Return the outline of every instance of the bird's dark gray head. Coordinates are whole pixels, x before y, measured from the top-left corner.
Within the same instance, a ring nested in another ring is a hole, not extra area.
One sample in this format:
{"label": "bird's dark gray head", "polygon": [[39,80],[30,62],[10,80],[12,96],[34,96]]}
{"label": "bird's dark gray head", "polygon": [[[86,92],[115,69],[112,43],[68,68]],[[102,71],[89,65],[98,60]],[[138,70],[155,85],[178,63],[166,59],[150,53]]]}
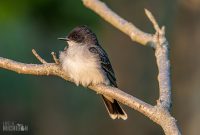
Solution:
{"label": "bird's dark gray head", "polygon": [[65,39],[65,40],[77,42],[75,43],[93,44],[98,45],[98,41],[96,36],[95,33],[92,32],[87,26],[83,25],[84,26],[79,26],[74,28],[68,35]]}

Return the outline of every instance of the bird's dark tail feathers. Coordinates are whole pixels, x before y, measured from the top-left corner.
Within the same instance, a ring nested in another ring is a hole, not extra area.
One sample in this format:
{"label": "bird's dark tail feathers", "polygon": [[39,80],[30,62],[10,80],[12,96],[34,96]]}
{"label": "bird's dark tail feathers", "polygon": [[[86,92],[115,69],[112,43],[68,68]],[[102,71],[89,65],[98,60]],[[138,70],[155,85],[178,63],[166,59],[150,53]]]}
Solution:
{"label": "bird's dark tail feathers", "polygon": [[102,97],[108,112],[111,118],[114,119],[118,118],[118,119],[122,118],[121,119],[125,120],[127,119],[127,115],[125,111],[123,110],[119,104],[115,99],[112,99],[108,100],[110,99],[102,95]]}

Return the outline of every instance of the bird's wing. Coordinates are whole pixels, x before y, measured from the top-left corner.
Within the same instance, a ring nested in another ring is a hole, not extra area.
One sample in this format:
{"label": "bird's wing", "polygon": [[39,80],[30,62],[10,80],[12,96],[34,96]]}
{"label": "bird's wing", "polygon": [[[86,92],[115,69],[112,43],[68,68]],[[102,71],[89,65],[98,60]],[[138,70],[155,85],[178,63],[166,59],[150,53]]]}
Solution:
{"label": "bird's wing", "polygon": [[111,85],[115,86],[116,88],[117,86],[115,75],[111,64],[106,53],[101,46],[91,46],[89,49],[90,52],[95,54],[98,55],[101,65],[102,68],[105,72],[107,76],[110,81]]}

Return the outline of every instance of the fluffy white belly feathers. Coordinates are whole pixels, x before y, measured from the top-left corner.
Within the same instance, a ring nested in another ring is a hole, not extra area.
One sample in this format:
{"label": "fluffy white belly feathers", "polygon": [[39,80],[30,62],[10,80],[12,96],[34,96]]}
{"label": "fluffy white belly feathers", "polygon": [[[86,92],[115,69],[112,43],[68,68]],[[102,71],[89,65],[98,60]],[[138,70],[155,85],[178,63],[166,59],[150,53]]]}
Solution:
{"label": "fluffy white belly feathers", "polygon": [[87,86],[90,84],[96,84],[103,83],[107,85],[109,84],[109,80],[107,78],[104,74],[105,74],[101,67],[100,63],[97,57],[91,54],[91,52],[89,51],[87,46],[73,45],[71,45],[68,49],[67,51],[61,52],[60,53],[60,59],[62,62],[62,67],[65,72],[69,74],[70,78],[73,79],[76,84],[77,85],[82,84],[83,86]]}

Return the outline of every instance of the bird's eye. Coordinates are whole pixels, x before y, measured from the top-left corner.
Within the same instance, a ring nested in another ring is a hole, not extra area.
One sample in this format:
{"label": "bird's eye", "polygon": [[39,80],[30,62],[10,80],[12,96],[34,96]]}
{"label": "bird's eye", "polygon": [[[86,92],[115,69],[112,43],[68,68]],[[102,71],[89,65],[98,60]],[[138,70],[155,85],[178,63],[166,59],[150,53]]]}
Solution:
{"label": "bird's eye", "polygon": [[73,38],[76,42],[82,42],[84,39],[84,37],[78,34],[75,34],[74,33]]}
{"label": "bird's eye", "polygon": [[76,34],[75,35],[74,33],[73,38],[76,40],[80,38],[80,35]]}

